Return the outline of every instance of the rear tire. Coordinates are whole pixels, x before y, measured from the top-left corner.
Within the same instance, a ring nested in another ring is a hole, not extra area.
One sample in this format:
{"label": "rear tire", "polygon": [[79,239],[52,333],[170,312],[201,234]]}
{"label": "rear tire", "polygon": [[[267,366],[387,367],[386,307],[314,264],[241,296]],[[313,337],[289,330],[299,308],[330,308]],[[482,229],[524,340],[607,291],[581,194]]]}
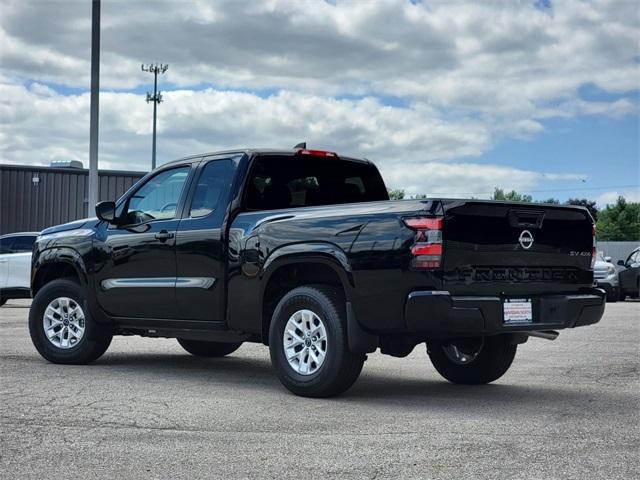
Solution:
{"label": "rear tire", "polygon": [[242,344],[242,342],[232,343],[228,343],[208,341],[199,341],[180,338],[177,338],[178,343],[189,353],[195,356],[213,358],[223,357],[236,351]]}
{"label": "rear tire", "polygon": [[73,281],[60,279],[53,281],[45,285],[37,294],[33,300],[29,313],[29,330],[33,344],[42,357],[52,363],[65,364],[87,364],[99,358],[108,348],[112,339],[112,330],[108,327],[97,323],[91,318],[84,290],[79,284]]}
{"label": "rear tire", "polygon": [[6,303],[7,299],[5,298],[0,297],[0,307],[4,305]]}
{"label": "rear tire", "polygon": [[614,303],[617,302],[621,295],[620,294],[617,289],[613,289],[607,294],[606,301],[610,303]]}
{"label": "rear tire", "polygon": [[[513,361],[517,348],[517,344],[512,344],[510,336],[506,335],[498,335],[481,338],[449,340],[432,340],[427,343],[428,354],[435,368],[444,378],[453,383],[471,385],[487,384],[496,380],[506,373]],[[451,353],[452,351],[459,352],[467,352],[467,354],[459,353],[460,357],[454,358]]]}
{"label": "rear tire", "polygon": [[315,285],[295,288],[285,295],[278,304],[273,315],[269,332],[269,344],[272,364],[282,384],[293,393],[300,396],[320,398],[338,395],[350,388],[357,379],[362,369],[366,355],[352,353],[348,346],[345,306],[344,297],[340,291],[330,286]]}

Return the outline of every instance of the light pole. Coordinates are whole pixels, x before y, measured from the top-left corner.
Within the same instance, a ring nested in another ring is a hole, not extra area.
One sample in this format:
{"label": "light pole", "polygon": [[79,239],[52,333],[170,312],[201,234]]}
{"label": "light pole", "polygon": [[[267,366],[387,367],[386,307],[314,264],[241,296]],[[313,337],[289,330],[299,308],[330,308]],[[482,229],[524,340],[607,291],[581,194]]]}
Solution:
{"label": "light pole", "polygon": [[153,129],[152,152],[152,170],[156,168],[156,130],[157,104],[162,103],[162,94],[157,89],[157,80],[158,74],[164,74],[168,68],[168,64],[156,64],[142,65],[141,66],[142,71],[150,72],[154,74],[154,92],[152,96],[148,91],[146,98],[147,103],[153,102]]}
{"label": "light pole", "polygon": [[99,199],[98,158],[98,149],[99,109],[99,77],[100,55],[100,11],[101,5],[100,0],[92,0],[92,7],[91,68],[90,118],[90,141],[88,187],[88,206],[87,215],[92,216],[92,210]]}

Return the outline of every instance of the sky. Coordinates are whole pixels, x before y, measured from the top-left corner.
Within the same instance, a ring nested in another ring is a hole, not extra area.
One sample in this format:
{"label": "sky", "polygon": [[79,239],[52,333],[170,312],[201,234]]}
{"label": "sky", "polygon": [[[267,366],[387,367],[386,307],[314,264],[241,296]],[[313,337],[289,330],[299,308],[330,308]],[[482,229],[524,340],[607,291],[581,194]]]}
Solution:
{"label": "sky", "polygon": [[[384,0],[368,1],[277,0],[249,1],[138,1],[102,0],[99,168],[144,171],[151,167],[152,106],[144,101],[154,77],[140,69],[142,63],[167,62],[170,68],[159,80],[164,99],[158,110],[158,164],[195,153],[246,147],[289,148],[303,140],[311,147],[374,160],[390,188],[403,188],[407,194],[488,198],[496,187],[532,194],[535,199],[585,197],[604,205],[621,196],[640,202],[640,10],[636,0],[557,1],[488,1],[484,2]],[[88,167],[91,1],[0,0],[0,163],[46,165],[55,160],[80,160]]]}

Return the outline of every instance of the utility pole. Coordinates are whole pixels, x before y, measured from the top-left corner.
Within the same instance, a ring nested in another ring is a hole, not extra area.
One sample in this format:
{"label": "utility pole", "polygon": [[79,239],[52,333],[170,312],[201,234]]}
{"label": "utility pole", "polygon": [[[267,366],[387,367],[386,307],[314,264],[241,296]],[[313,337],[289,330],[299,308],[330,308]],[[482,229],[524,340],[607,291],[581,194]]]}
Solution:
{"label": "utility pole", "polygon": [[99,78],[100,56],[100,20],[101,0],[92,0],[92,26],[91,49],[91,82],[90,105],[90,141],[89,164],[88,189],[88,215],[92,217],[92,210],[98,202],[99,197],[98,162],[99,105]]}
{"label": "utility pole", "polygon": [[152,96],[148,91],[146,99],[147,103],[153,102],[153,129],[152,152],[152,170],[156,168],[156,129],[157,105],[162,102],[162,94],[157,89],[157,82],[158,74],[164,74],[168,68],[168,64],[156,64],[142,65],[141,66],[142,71],[150,72],[154,74],[154,92]]}

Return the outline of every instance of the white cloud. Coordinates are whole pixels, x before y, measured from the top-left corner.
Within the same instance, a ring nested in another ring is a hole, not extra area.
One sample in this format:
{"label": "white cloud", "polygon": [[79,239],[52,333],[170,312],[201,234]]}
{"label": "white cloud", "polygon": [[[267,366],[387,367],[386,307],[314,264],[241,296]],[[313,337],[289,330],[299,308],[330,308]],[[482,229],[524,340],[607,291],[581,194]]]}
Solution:
{"label": "white cloud", "polygon": [[612,205],[616,203],[617,199],[621,196],[625,198],[627,202],[640,202],[640,190],[636,189],[625,189],[627,190],[615,191],[610,191],[603,193],[597,197],[596,201],[599,207],[603,208],[607,205]]}
{"label": "white cloud", "polygon": [[[274,0],[266,2],[157,0],[130,2],[103,2],[102,22],[102,81],[105,88],[119,88],[147,84],[150,79],[138,69],[140,62],[160,60],[171,63],[167,79],[181,85],[208,83],[229,87],[292,89],[329,93],[357,93],[376,92],[424,100],[434,104],[464,108],[527,112],[535,104],[572,97],[581,85],[591,82],[608,91],[627,92],[638,88],[640,69],[637,62],[638,27],[636,2],[605,0],[591,2],[565,1],[554,4],[553,15],[534,7],[532,2],[504,2],[471,4],[463,2],[426,2],[415,4],[400,0],[379,0],[375,2],[295,2],[288,0]],[[31,78],[84,87],[89,85],[90,3],[66,1],[28,2],[5,0],[0,18],[2,69]]]}
{"label": "white cloud", "polygon": [[491,165],[472,163],[453,163],[432,162],[420,163],[381,165],[381,171],[389,188],[403,188],[408,195],[425,194],[433,196],[465,198],[471,197],[482,198],[490,198],[496,186],[508,190],[529,191],[543,179],[548,180],[560,180],[579,181],[585,176],[580,174],[548,174],[522,169],[497,165]]}
{"label": "white cloud", "polygon": [[[281,92],[265,99],[250,93],[211,90],[199,91],[183,90],[168,92],[159,114],[159,162],[195,153],[250,145],[289,148],[304,139],[315,147],[334,149],[344,155],[367,156],[379,166],[390,188],[405,188],[408,194],[423,193],[451,196],[488,196],[496,185],[521,190],[530,189],[543,179],[548,180],[580,180],[584,174],[543,174],[529,170],[493,165],[452,162],[451,159],[478,154],[488,147],[489,131],[479,122],[444,122],[436,111],[417,106],[413,108],[396,108],[382,105],[377,99],[341,100],[291,92]],[[27,88],[10,84],[0,84],[1,133],[0,154],[6,162],[40,164],[59,159],[78,159],[86,164],[89,105],[89,94],[60,95],[38,85]],[[150,108],[140,94],[102,93],[100,168],[123,168],[145,170],[149,165],[149,146],[151,138]]]}
{"label": "white cloud", "polygon": [[[542,175],[526,168],[473,164],[473,158],[484,154],[505,138],[530,138],[543,131],[546,118],[591,115],[617,118],[638,113],[640,25],[637,20],[637,2],[631,0],[561,1],[550,10],[535,8],[532,2],[422,2],[414,4],[408,1],[345,2],[270,0],[261,2],[156,0],[102,3],[101,114],[101,163],[107,167],[144,169],[150,160],[150,106],[127,90],[149,84],[152,77],[140,70],[141,62],[160,61],[171,64],[163,79],[179,89],[167,92],[160,108],[158,145],[160,159],[166,160],[200,151],[249,146],[288,147],[300,141],[352,155],[370,157],[380,166],[393,187],[405,187],[409,193],[485,192],[496,186],[528,190],[543,181],[572,180],[580,173]],[[45,2],[0,0],[0,162],[46,163],[54,159],[86,159],[88,150],[88,94],[59,95],[50,87],[89,87],[91,14],[89,1],[52,0]],[[596,101],[579,96],[585,84],[609,94]],[[388,98],[398,100],[404,107],[384,106]],[[216,86],[200,92],[202,85]]]}
{"label": "white cloud", "polygon": [[585,101],[581,99],[575,99],[561,103],[556,107],[541,109],[538,115],[539,118],[558,117],[574,117],[580,115],[597,115],[618,118],[628,115],[633,114],[637,115],[640,110],[638,104],[626,98],[610,101],[612,102],[592,101]]}

